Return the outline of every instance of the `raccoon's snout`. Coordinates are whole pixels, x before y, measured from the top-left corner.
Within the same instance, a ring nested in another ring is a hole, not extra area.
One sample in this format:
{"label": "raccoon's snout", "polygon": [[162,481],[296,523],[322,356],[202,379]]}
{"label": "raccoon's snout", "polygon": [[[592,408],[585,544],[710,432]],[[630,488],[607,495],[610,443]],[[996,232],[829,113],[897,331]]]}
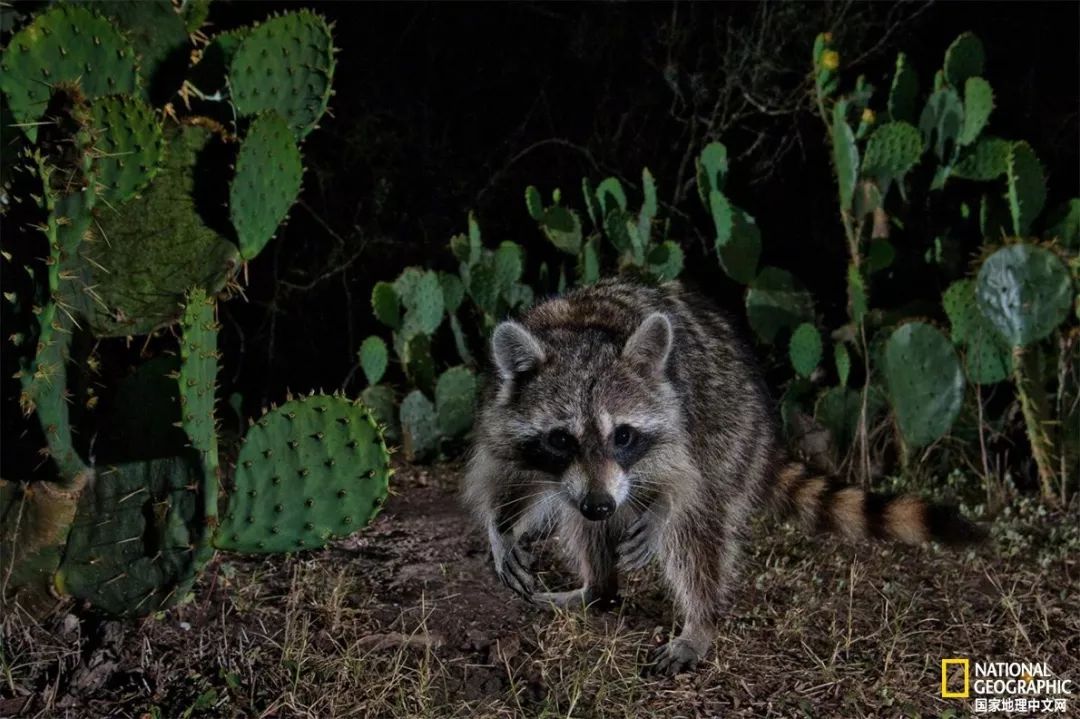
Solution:
{"label": "raccoon's snout", "polygon": [[585,495],[580,504],[580,510],[583,516],[588,519],[594,521],[606,520],[616,510],[616,503],[614,498],[609,494],[605,492],[590,492]]}

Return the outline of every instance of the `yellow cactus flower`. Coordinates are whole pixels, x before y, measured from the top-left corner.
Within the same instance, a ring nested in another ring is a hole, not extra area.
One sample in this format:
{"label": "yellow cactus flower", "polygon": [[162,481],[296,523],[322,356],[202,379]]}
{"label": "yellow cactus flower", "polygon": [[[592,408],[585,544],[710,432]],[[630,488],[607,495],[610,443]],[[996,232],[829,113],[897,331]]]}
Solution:
{"label": "yellow cactus flower", "polygon": [[876,119],[876,115],[874,111],[869,108],[865,108],[861,116],[861,122],[868,125],[874,123]]}
{"label": "yellow cactus flower", "polygon": [[835,70],[839,67],[839,55],[837,51],[833,50],[827,50],[822,55],[822,66],[830,71]]}

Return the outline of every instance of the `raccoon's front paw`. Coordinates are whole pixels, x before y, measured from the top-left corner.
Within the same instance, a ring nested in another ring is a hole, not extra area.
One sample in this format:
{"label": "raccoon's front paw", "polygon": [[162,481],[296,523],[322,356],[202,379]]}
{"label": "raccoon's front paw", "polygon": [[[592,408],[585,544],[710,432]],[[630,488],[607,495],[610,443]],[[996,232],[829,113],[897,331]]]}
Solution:
{"label": "raccoon's front paw", "polygon": [[618,559],[617,564],[618,570],[626,572],[641,569],[649,563],[655,553],[655,520],[649,513],[644,513],[630,526],[622,538],[617,548]]}
{"label": "raccoon's front paw", "polygon": [[535,587],[535,579],[530,569],[533,559],[529,553],[519,546],[513,545],[496,557],[495,564],[496,573],[504,584],[516,593],[532,602],[532,597]]}
{"label": "raccoon's front paw", "polygon": [[673,676],[679,673],[691,670],[696,667],[703,655],[691,642],[684,638],[678,637],[655,649],[650,655],[650,661],[644,668],[644,674],[649,675],[660,675]]}

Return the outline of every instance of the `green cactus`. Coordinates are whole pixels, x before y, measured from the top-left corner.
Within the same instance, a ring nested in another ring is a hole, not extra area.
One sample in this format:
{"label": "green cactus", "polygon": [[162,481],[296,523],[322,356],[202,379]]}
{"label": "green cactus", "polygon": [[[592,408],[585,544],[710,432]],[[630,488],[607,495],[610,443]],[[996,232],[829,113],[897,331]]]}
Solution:
{"label": "green cactus", "polygon": [[507,299],[509,294],[520,279],[523,273],[524,255],[522,248],[514,242],[504,240],[494,252],[493,257],[494,278],[499,296]]}
{"label": "green cactus", "polygon": [[937,158],[944,163],[951,164],[958,139],[963,128],[963,105],[956,91],[951,88],[943,88],[935,91],[930,97],[920,117],[919,126],[926,146],[933,147]]}
{"label": "green cactus", "polygon": [[407,338],[403,345],[401,357],[407,377],[414,385],[430,391],[434,385],[435,375],[434,361],[432,355],[430,337],[422,332],[418,332]]}
{"label": "green cactus", "polygon": [[531,185],[526,188],[525,194],[526,206],[530,216],[539,223],[544,219],[544,209],[541,195],[536,187]]}
{"label": "green cactus", "polygon": [[994,100],[992,88],[986,80],[980,77],[968,77],[964,84],[964,111],[962,128],[957,139],[960,144],[966,146],[974,142],[985,128],[994,106]]}
{"label": "green cactus", "polygon": [[780,333],[786,329],[792,329],[802,323],[813,319],[813,299],[809,292],[787,271],[773,267],[765,267],[751,284],[745,300],[748,318],[751,327],[763,341],[770,343],[776,342]]}
{"label": "green cactus", "polygon": [[846,213],[851,211],[855,185],[859,170],[859,154],[854,134],[846,120],[847,102],[839,99],[834,107],[832,123],[832,140],[834,168],[837,174],[838,187],[841,210]]}
{"label": "green cactus", "polygon": [[191,455],[117,465],[100,470],[97,477],[81,495],[76,516],[69,534],[63,559],[55,578],[56,587],[61,592],[89,602],[96,608],[111,615],[124,616],[147,614],[174,604],[190,591],[198,568],[194,551],[199,513],[196,494],[188,488],[197,486],[203,477],[200,462]]}
{"label": "green cactus", "polygon": [[393,284],[380,281],[375,284],[372,291],[371,303],[375,317],[386,326],[396,330],[401,327],[401,312],[400,299]]}
{"label": "green cactus", "polygon": [[359,358],[362,369],[369,384],[376,385],[382,379],[388,364],[388,351],[385,341],[377,336],[368,336],[361,345],[359,352]]}
{"label": "green cactus", "polygon": [[[826,389],[817,400],[814,407],[814,418],[829,430],[835,447],[842,453],[847,451],[854,443],[859,431],[859,424],[863,409],[863,392],[842,385]],[[885,406],[885,401],[879,389],[871,386],[866,397],[866,423],[873,422],[881,413]]]}
{"label": "green cactus", "polygon": [[1044,233],[1045,239],[1059,242],[1066,248],[1074,250],[1080,250],[1080,198],[1073,198],[1049,213],[1046,219],[1046,229]]}
{"label": "green cactus", "polygon": [[982,42],[973,33],[967,32],[959,36],[947,49],[944,62],[944,79],[953,87],[958,88],[962,87],[968,78],[982,74],[985,58]]}
{"label": "green cactus", "polygon": [[183,72],[189,58],[191,44],[184,20],[175,10],[170,0],[141,0],[135,3],[124,0],[95,0],[87,4],[122,28],[131,41],[138,58],[139,73],[144,83],[143,91],[148,100],[157,104],[165,103],[181,84]]}
{"label": "green cactus", "polygon": [[332,539],[349,535],[367,523],[378,513],[387,493],[390,468],[384,440],[369,410],[361,404],[336,395],[314,395],[294,399],[260,417],[247,432],[238,457],[233,491],[213,544],[218,548],[251,553],[286,552],[320,548]]}
{"label": "green cactus", "polygon": [[939,330],[923,322],[910,322],[899,327],[891,334],[884,347],[883,371],[890,402],[893,408],[898,426],[908,446],[914,448],[922,447],[944,435],[951,427],[962,407],[965,388],[964,376],[953,346]]}
{"label": "green cactus", "polygon": [[[182,334],[178,386],[181,423],[193,449],[197,452],[202,463],[203,479],[201,486],[204,517],[211,526],[217,515],[217,503],[219,480],[218,445],[218,433],[215,415],[215,405],[217,374],[217,335],[219,328],[215,316],[216,304],[201,288],[188,292],[181,324]],[[200,551],[205,552],[209,547],[209,533],[200,541]],[[205,555],[201,561],[206,561],[209,557]]]}
{"label": "green cactus", "polygon": [[421,390],[414,390],[405,397],[400,406],[400,419],[403,449],[407,461],[418,461],[431,457],[438,445],[438,418],[435,407]]}
{"label": "green cactus", "polygon": [[157,174],[165,149],[163,133],[152,108],[140,99],[126,96],[106,96],[93,101],[89,104],[93,125],[96,129],[94,167],[101,197],[111,204],[123,203],[145,187]]}
{"label": "green cactus", "polygon": [[476,401],[477,383],[474,373],[465,366],[455,366],[445,371],[439,378],[435,388],[435,403],[438,429],[441,435],[448,437],[457,437],[462,435],[472,426],[474,406]]}
{"label": "green cactus", "polygon": [[980,181],[991,181],[1007,173],[1011,142],[995,137],[981,137],[977,143],[963,154],[958,162],[952,169],[951,175],[959,178]]}
{"label": "green cactus", "polygon": [[809,378],[820,363],[823,349],[820,333],[812,323],[807,322],[798,326],[791,336],[789,346],[789,356],[792,366],[799,375]]}
{"label": "green cactus", "polygon": [[710,208],[711,198],[711,193],[715,191],[722,191],[728,170],[728,157],[726,147],[721,143],[715,142],[705,146],[696,161],[698,191],[703,205]]}
{"label": "green cactus", "polygon": [[397,415],[396,402],[393,390],[385,385],[374,385],[366,388],[361,394],[361,402],[369,408],[374,418],[382,428],[384,439],[394,443],[400,441],[400,425]]}
{"label": "green cactus", "polygon": [[922,137],[916,128],[905,122],[892,122],[881,125],[870,137],[866,147],[862,168],[863,174],[877,179],[883,194],[894,179],[902,178],[917,164],[923,152]]}
{"label": "green cactus", "polygon": [[965,350],[965,367],[968,379],[977,384],[991,384],[1002,381],[1010,376],[1012,369],[1011,349],[994,327],[984,316],[977,306],[975,294],[975,282],[969,278],[955,281],[944,293],[942,303],[951,325],[951,340]]}
{"label": "green cactus", "polygon": [[648,168],[643,168],[642,175],[643,203],[638,216],[637,231],[646,246],[650,241],[652,223],[656,218],[658,210],[658,201],[655,181]]}
{"label": "green cactus", "polygon": [[444,306],[448,315],[451,315],[457,311],[465,297],[465,288],[463,283],[458,276],[441,271],[438,275],[440,284],[442,288]]}
{"label": "green cactus", "polygon": [[604,180],[598,185],[596,193],[597,202],[600,210],[605,217],[609,216],[617,209],[625,212],[627,209],[627,198],[621,184],[617,178],[613,177],[609,177]]}
{"label": "green cactus", "polygon": [[976,279],[975,292],[978,307],[982,314],[1011,347],[1025,347],[1048,336],[1067,318],[1073,303],[1072,281],[1067,266],[1052,252],[1036,245],[1018,244],[999,249],[985,260],[980,268]]}
{"label": "green cactus", "polygon": [[212,145],[213,135],[206,129],[188,125],[167,133],[168,145],[165,163],[156,179],[138,196],[119,206],[101,208],[91,229],[94,242],[86,246],[80,272],[86,286],[93,289],[78,299],[94,335],[105,337],[143,334],[178,320],[184,293],[192,287],[202,287],[212,294],[221,290],[240,265],[237,247],[206,225],[195,204],[195,159]]}
{"label": "green cactus", "polygon": [[896,62],[896,66],[888,97],[887,105],[889,114],[892,121],[914,122],[916,118],[916,111],[915,104],[919,89],[918,77],[910,65],[904,53],[899,53]]}
{"label": "green cactus", "polygon": [[0,61],[0,90],[6,96],[10,113],[16,122],[22,124],[24,132],[32,143],[37,137],[37,127],[32,124],[40,119],[48,104],[53,90],[59,86],[77,84],[81,95],[89,99],[112,94],[136,92],[137,84],[135,51],[120,31],[108,21],[87,7],[67,4],[59,4],[50,7],[12,37]]}
{"label": "green cactus", "polygon": [[1007,162],[1008,200],[1013,226],[1013,232],[1019,236],[1026,236],[1030,231],[1036,217],[1042,212],[1046,199],[1046,189],[1045,178],[1041,163],[1028,143],[1022,141],[1011,144]]}
{"label": "green cactus", "polygon": [[684,264],[684,254],[680,246],[673,241],[668,240],[652,248],[646,258],[646,264],[651,275],[659,281],[664,282],[674,280],[681,274]]}
{"label": "green cactus", "polygon": [[541,219],[541,228],[548,240],[558,249],[569,254],[575,255],[580,251],[582,242],[582,229],[581,222],[576,213],[560,206],[553,206],[545,209]]}
{"label": "green cactus", "polygon": [[739,283],[750,284],[757,275],[757,270],[762,250],[761,233],[753,217],[738,208],[733,208],[732,227],[729,242],[720,246],[718,236],[716,250],[719,263],[726,274]]}
{"label": "green cactus", "polygon": [[291,131],[283,118],[274,111],[267,111],[252,122],[241,146],[236,163],[236,172],[230,186],[229,199],[230,218],[237,234],[241,256],[246,260],[253,259],[269,241],[299,195],[303,170],[301,154]]}
{"label": "green cactus", "polygon": [[839,387],[846,387],[851,367],[851,361],[848,349],[843,343],[837,343],[834,347],[834,363],[839,381]]}
{"label": "green cactus", "polygon": [[331,94],[335,66],[333,41],[329,26],[321,16],[304,10],[271,18],[248,33],[234,53],[229,70],[229,81],[232,92],[232,102],[240,116],[254,116],[270,110],[278,111],[298,139],[302,139],[313,130],[326,110]]}

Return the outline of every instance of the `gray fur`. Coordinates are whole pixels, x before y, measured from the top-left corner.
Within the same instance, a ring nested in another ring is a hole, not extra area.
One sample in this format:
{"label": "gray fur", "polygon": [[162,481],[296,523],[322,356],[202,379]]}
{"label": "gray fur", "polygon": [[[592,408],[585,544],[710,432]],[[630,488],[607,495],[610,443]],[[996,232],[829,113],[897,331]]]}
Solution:
{"label": "gray fur", "polygon": [[[566,606],[614,598],[619,574],[658,561],[683,619],[682,632],[659,652],[653,667],[669,674],[691,667],[709,650],[727,604],[728,590],[736,570],[751,513],[764,501],[778,451],[773,405],[750,349],[722,314],[674,282],[656,288],[606,281],[532,307],[518,323],[504,322],[494,332],[493,359],[499,373],[480,410],[465,485],[465,499],[488,531],[497,573],[515,591],[536,603]],[[517,543],[530,532],[555,528],[577,567],[583,586],[574,592],[539,595]],[[579,443],[568,466],[550,466],[547,453],[539,463],[523,446],[555,428],[566,428]],[[620,467],[613,445],[615,430],[624,423],[649,435],[648,450],[627,467]],[[604,521],[589,521],[577,510],[585,493],[609,491],[618,500],[615,512]]]}

